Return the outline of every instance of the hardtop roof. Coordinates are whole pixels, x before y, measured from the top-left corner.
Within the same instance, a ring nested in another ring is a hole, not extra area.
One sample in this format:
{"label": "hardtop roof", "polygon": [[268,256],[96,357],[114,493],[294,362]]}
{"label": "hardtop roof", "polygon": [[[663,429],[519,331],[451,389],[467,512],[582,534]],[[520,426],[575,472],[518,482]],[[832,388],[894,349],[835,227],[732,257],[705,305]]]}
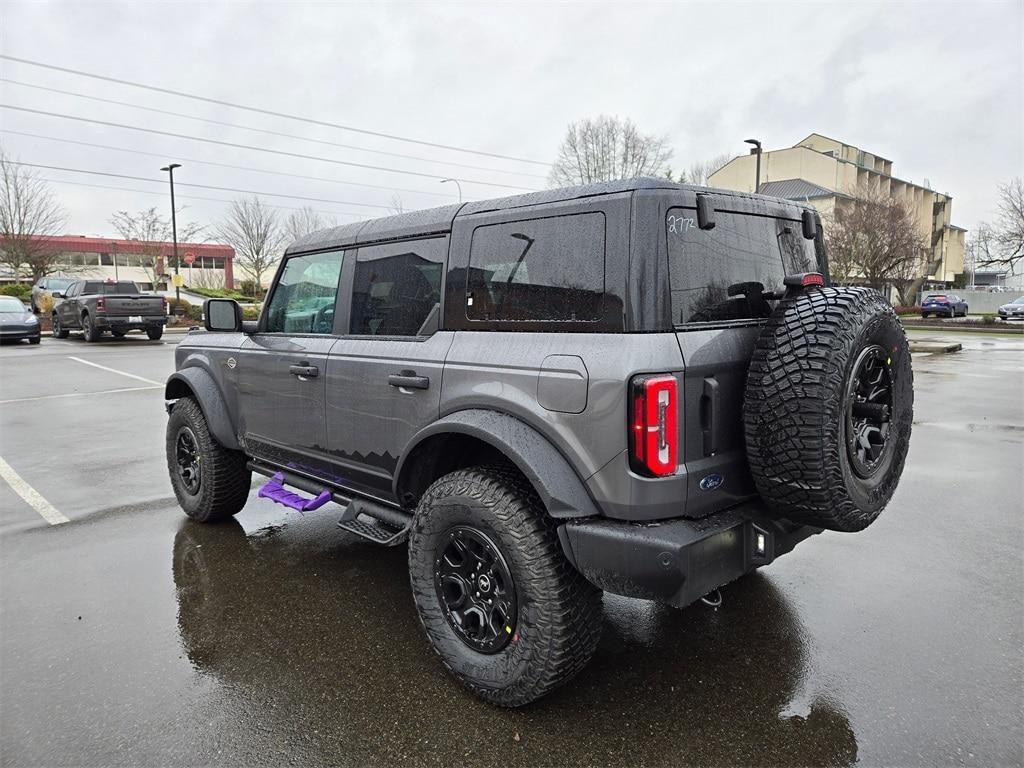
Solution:
{"label": "hardtop roof", "polygon": [[636,179],[620,180],[531,192],[507,197],[453,204],[341,225],[315,232],[300,239],[288,246],[286,254],[350,246],[354,244],[440,234],[450,231],[455,217],[600,196],[646,190],[671,190],[710,194],[754,201],[766,201],[789,208],[814,208],[796,201],[763,195],[672,182],[666,179],[641,177]]}

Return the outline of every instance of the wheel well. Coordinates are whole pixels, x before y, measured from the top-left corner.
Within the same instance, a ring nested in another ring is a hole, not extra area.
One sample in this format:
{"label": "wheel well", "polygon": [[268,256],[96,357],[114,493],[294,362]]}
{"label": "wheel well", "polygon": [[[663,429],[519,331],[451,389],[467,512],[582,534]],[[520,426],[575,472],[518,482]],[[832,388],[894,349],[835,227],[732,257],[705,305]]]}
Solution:
{"label": "wheel well", "polygon": [[462,468],[491,464],[512,464],[501,451],[490,444],[473,436],[455,433],[433,435],[416,446],[407,460],[398,484],[398,496],[403,506],[414,507],[427,488],[439,477]]}
{"label": "wheel well", "polygon": [[187,383],[181,379],[173,379],[167,383],[165,390],[165,400],[176,400],[185,397],[195,397],[194,393]]}

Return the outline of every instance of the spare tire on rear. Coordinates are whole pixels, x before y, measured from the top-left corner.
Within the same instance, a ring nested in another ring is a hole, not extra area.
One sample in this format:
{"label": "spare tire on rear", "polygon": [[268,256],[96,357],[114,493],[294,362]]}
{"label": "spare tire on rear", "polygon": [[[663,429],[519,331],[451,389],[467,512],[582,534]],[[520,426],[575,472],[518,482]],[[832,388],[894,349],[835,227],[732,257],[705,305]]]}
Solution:
{"label": "spare tire on rear", "polygon": [[756,487],[774,515],[798,523],[840,531],[860,531],[874,521],[892,497],[904,467],[913,419],[913,384],[909,347],[902,325],[890,304],[874,290],[859,287],[811,289],[779,302],[758,340],[749,369],[743,410],[747,455]]}

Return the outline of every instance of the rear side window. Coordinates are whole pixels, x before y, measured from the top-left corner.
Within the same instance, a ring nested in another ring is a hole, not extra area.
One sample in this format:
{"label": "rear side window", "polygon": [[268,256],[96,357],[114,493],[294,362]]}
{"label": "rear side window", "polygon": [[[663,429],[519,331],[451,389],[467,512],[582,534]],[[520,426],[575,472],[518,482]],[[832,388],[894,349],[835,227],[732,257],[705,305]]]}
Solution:
{"label": "rear side window", "polygon": [[273,333],[308,334],[331,334],[334,326],[335,307],[343,256],[342,250],[291,257],[286,260],[267,309],[266,332]]}
{"label": "rear side window", "polygon": [[535,321],[580,322],[596,321],[601,317],[605,287],[605,220],[603,212],[587,213],[482,226],[475,228],[472,238],[467,282],[466,313],[468,319],[479,321]]}
{"label": "rear side window", "polygon": [[767,317],[772,307],[762,296],[763,291],[781,291],[785,275],[819,270],[814,242],[803,238],[800,222],[761,216],[717,212],[715,228],[708,230],[698,229],[695,210],[674,208],[669,210],[666,221],[672,304],[675,324],[738,322]]}
{"label": "rear side window", "polygon": [[359,247],[353,287],[350,333],[356,335],[395,336],[414,336],[429,335],[434,325],[427,322],[439,309],[441,277],[448,244],[448,237]]}

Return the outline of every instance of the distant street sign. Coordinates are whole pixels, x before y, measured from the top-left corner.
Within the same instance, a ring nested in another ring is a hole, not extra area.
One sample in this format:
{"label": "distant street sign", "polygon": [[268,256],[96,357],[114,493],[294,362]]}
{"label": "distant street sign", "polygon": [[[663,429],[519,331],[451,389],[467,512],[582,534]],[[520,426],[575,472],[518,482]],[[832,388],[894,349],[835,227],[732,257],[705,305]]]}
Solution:
{"label": "distant street sign", "polygon": [[172,285],[176,288],[181,288],[184,284],[184,276],[179,274],[172,275]]}
{"label": "distant street sign", "polygon": [[184,256],[184,263],[188,265],[192,265],[195,260],[195,255],[191,252],[186,252]]}

